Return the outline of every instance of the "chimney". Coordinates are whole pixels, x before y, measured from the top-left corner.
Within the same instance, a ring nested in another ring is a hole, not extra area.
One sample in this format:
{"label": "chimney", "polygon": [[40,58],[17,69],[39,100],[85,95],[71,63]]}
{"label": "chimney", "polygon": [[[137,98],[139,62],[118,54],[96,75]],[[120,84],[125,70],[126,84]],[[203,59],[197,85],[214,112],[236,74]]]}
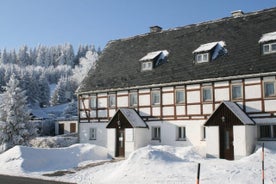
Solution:
{"label": "chimney", "polygon": [[233,18],[234,17],[235,18],[240,17],[244,15],[244,12],[241,10],[235,10],[237,11],[232,11],[231,13]]}
{"label": "chimney", "polygon": [[154,33],[161,32],[162,31],[162,27],[158,26],[151,26],[150,29],[150,33]]}

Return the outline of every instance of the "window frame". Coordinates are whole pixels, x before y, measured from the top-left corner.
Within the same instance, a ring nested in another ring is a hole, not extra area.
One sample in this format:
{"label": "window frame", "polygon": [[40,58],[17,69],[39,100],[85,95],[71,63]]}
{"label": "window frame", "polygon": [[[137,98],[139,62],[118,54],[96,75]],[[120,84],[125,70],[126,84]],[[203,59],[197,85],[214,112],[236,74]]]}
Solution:
{"label": "window frame", "polygon": [[[175,104],[185,104],[186,100],[185,99],[185,89],[179,89],[179,88],[175,90]],[[180,92],[183,93],[183,100],[182,101],[177,98],[180,96],[176,95]]]}
{"label": "window frame", "polygon": [[151,132],[151,138],[152,140],[156,140],[161,141],[161,127],[159,126],[154,126],[150,129],[152,129]]}
{"label": "window frame", "polygon": [[91,97],[90,95],[90,108],[92,109],[96,109],[97,107],[97,96],[96,95],[92,95]]}
{"label": "window frame", "polygon": [[151,61],[144,61],[142,62],[141,63],[141,71],[149,71],[153,69],[153,62]]}
{"label": "window frame", "polygon": [[[234,100],[242,100],[243,98],[243,85],[239,83],[235,83],[237,84],[232,84],[231,87],[231,99]],[[234,90],[233,92],[234,87],[240,87],[240,92],[241,96],[239,97],[235,97],[233,96],[234,94]]]}
{"label": "window frame", "polygon": [[[276,95],[276,90],[275,92],[276,86],[276,81],[274,80],[270,80],[268,81],[264,81],[263,84],[263,88],[264,98],[266,98],[275,97]],[[269,83],[272,83],[273,85],[273,94],[270,94],[270,92],[267,96],[267,85],[265,85]]]}
{"label": "window frame", "polygon": [[93,127],[94,128],[90,128],[89,131],[89,140],[97,140],[97,128]]}
{"label": "window frame", "polygon": [[[261,140],[276,141],[276,125],[270,124],[266,124],[262,125],[259,125],[258,128],[258,135],[259,133],[258,139]],[[267,130],[264,130],[264,128],[267,128]]]}
{"label": "window frame", "polygon": [[[160,90],[154,90],[152,91],[151,92],[151,105],[156,106],[161,104],[161,94]],[[159,97],[157,98],[155,98],[155,96],[156,94],[157,96],[156,97]],[[156,101],[154,100],[158,99],[158,101]]]}
{"label": "window frame", "polygon": [[[116,101],[117,103],[116,98],[116,94],[109,94],[108,97],[108,107],[111,108],[116,108]],[[114,99],[114,104],[111,103],[112,99],[113,97]]]}
{"label": "window frame", "polygon": [[[272,42],[270,43],[266,43],[262,45],[262,52],[264,55],[269,54],[276,53],[276,42]],[[266,51],[265,47],[268,47],[268,50]],[[273,50],[273,46],[275,46],[275,50]]]}
{"label": "window frame", "polygon": [[[204,103],[208,102],[212,102],[213,100],[213,91],[212,86],[203,86],[201,92],[202,90],[202,102]],[[205,91],[208,90],[210,91],[210,100],[209,98],[205,99]]]}
{"label": "window frame", "polygon": [[[201,53],[196,53],[195,55],[195,59],[196,63],[202,63],[209,62],[210,58],[209,60],[209,52],[205,52]],[[200,60],[198,59],[201,58]]]}
{"label": "window frame", "polygon": [[186,141],[186,127],[184,126],[178,126],[176,130],[177,132],[177,141]]}
{"label": "window frame", "polygon": [[[129,93],[129,107],[137,107],[138,105],[138,95],[137,91],[133,92],[135,91]],[[132,96],[136,96],[136,98],[132,98]],[[133,100],[134,99],[136,100]]]}

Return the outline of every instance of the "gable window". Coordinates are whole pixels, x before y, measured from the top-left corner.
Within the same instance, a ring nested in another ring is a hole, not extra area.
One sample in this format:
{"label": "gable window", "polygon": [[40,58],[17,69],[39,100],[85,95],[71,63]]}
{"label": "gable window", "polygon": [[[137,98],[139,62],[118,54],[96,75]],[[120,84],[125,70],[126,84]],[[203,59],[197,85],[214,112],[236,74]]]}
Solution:
{"label": "gable window", "polygon": [[194,57],[195,62],[198,63],[202,63],[212,61],[223,55],[227,54],[228,51],[227,50],[225,47],[226,45],[224,41],[219,41],[217,42],[213,42],[200,45],[197,49],[193,51]]}
{"label": "gable window", "polygon": [[152,91],[151,96],[152,105],[159,105],[160,103],[160,91],[156,90],[154,91]]}
{"label": "gable window", "polygon": [[114,108],[116,105],[116,95],[114,94],[110,94],[108,97],[108,105],[110,108]]}
{"label": "gable window", "polygon": [[152,127],[152,140],[161,140],[161,128],[159,127]]}
{"label": "gable window", "polygon": [[152,62],[150,61],[148,62],[142,62],[142,71],[152,70]]}
{"label": "gable window", "polygon": [[243,98],[242,91],[242,85],[240,84],[235,84],[231,86],[231,98],[234,100],[242,99]]}
{"label": "gable window", "polygon": [[137,106],[137,105],[138,101],[137,103],[138,100],[137,96],[137,92],[131,92],[129,96],[129,106],[132,107]]}
{"label": "gable window", "polygon": [[262,52],[263,54],[267,54],[276,53],[276,32],[269,32],[271,33],[266,33],[262,35],[261,40],[260,38],[259,42],[262,46]]}
{"label": "gable window", "polygon": [[207,53],[199,53],[201,54],[196,54],[196,62],[199,63],[208,62],[209,60],[209,54]]}
{"label": "gable window", "polygon": [[275,96],[275,82],[273,81],[266,81],[268,82],[264,82],[264,93],[265,97],[268,97]]}
{"label": "gable window", "polygon": [[186,128],[184,127],[177,127],[177,140],[186,140]]}
{"label": "gable window", "polygon": [[175,99],[176,103],[177,104],[181,104],[185,103],[185,93],[184,89],[177,89],[175,93],[175,95],[176,101]]}
{"label": "gable window", "polygon": [[208,86],[209,87],[203,87],[202,90],[202,98],[203,102],[213,101],[212,100],[212,88]]}
{"label": "gable window", "polygon": [[90,103],[90,107],[92,108],[96,108],[97,106],[97,100],[96,96],[91,96]]}
{"label": "gable window", "polygon": [[90,132],[89,137],[90,140],[96,140],[96,130],[98,129],[94,128],[90,128]]}

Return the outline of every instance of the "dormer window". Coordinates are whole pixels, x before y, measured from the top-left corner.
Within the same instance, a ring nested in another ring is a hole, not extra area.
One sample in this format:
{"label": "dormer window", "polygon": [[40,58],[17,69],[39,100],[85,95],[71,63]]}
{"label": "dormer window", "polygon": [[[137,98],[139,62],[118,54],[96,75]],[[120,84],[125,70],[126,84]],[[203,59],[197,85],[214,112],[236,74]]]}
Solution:
{"label": "dormer window", "polygon": [[220,41],[218,42],[213,42],[205,44],[200,45],[197,49],[193,51],[194,57],[195,55],[194,59],[196,63],[202,63],[212,61],[216,59],[220,56],[227,54],[227,50],[225,47],[226,45],[224,41]]}
{"label": "dormer window", "polygon": [[167,61],[167,57],[169,53],[167,50],[163,50],[159,51],[151,52],[149,53],[139,60],[141,63],[141,71],[147,71],[151,70],[164,63]]}
{"label": "dormer window", "polygon": [[272,33],[267,33],[262,35],[261,39],[259,41],[260,45],[261,43],[262,52],[264,55],[267,54],[276,53],[276,32],[270,32]]}

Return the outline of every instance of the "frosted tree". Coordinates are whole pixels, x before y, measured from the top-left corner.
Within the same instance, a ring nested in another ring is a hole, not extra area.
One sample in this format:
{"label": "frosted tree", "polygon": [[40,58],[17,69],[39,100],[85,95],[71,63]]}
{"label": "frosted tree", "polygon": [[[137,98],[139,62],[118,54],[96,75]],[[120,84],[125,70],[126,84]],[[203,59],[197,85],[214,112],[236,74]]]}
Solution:
{"label": "frosted tree", "polygon": [[50,95],[50,88],[47,80],[45,76],[45,74],[42,74],[39,78],[38,84],[39,92],[38,96],[39,100],[40,106],[41,107],[49,105]]}
{"label": "frosted tree", "polygon": [[73,98],[74,90],[73,91],[72,86],[68,77],[61,77],[57,85],[51,100],[51,104],[54,105],[61,104],[69,102]]}
{"label": "frosted tree", "polygon": [[29,116],[30,112],[27,105],[27,98],[24,91],[19,87],[19,82],[12,74],[11,78],[7,84],[6,90],[3,94],[2,104],[0,106],[0,119],[1,123],[0,134],[0,142],[5,145],[7,150],[15,145],[27,145],[30,138],[36,135],[36,129],[29,121]]}
{"label": "frosted tree", "polygon": [[22,66],[26,66],[30,64],[30,59],[28,51],[28,47],[25,45],[21,47],[20,48],[17,55],[17,63]]}
{"label": "frosted tree", "polygon": [[74,99],[69,103],[68,104],[65,109],[63,113],[63,116],[67,118],[70,117],[77,116],[77,101],[75,101]]}

